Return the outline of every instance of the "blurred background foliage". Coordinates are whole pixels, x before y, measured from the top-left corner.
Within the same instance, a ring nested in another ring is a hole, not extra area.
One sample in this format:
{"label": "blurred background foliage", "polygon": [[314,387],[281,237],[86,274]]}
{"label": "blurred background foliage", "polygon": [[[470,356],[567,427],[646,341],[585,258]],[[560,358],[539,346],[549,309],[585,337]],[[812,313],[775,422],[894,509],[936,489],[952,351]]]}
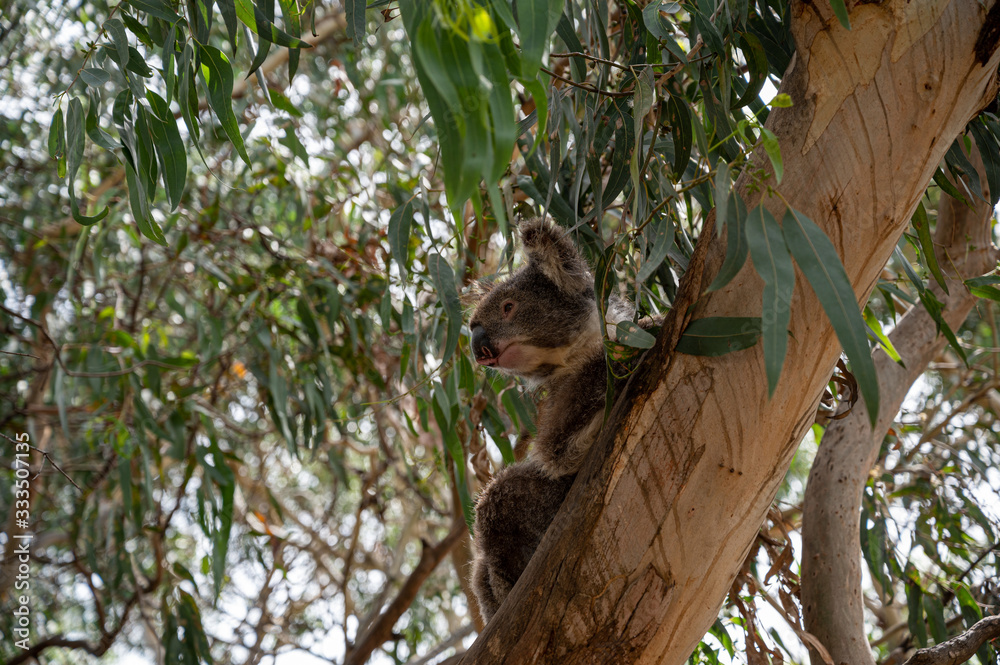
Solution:
{"label": "blurred background foliage", "polygon": [[[532,429],[532,398],[520,386],[472,367],[462,322],[471,280],[504,272],[512,259],[511,230],[518,217],[545,212],[573,231],[590,258],[603,293],[619,292],[643,314],[666,312],[714,201],[725,200],[754,147],[767,149],[772,172],[756,174],[757,188],[781,175],[780,145],[762,126],[793,52],[785,0],[578,1],[303,2],[299,0],[157,0],[38,2],[3,0],[0,9],[0,427],[4,445],[0,661],[19,662],[40,653],[50,662],[255,662],[283,655],[305,662],[428,663],[462,651],[481,626],[469,591],[471,499],[494,470],[523,456],[517,436]],[[934,641],[997,607],[1000,464],[996,289],[984,282],[984,301],[908,399],[866,491],[863,531],[871,637],[883,658],[899,647]],[[734,592],[692,662],[802,662],[804,651],[784,622],[796,622],[798,514],[818,427],[800,453]],[[867,322],[879,332],[932,276],[915,228],[902,263],[889,265]],[[12,534],[32,532],[30,650],[14,645]],[[14,523],[14,438],[31,437],[30,530]],[[974,130],[994,138],[995,118],[986,115]],[[943,169],[961,169],[963,155],[950,153]]]}

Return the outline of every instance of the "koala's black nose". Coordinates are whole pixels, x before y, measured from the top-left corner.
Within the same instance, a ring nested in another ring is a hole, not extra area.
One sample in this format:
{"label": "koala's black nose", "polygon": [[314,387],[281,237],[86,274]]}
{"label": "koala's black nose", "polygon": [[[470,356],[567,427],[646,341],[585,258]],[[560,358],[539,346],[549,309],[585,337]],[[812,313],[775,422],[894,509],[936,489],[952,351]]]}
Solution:
{"label": "koala's black nose", "polygon": [[496,353],[484,328],[480,325],[476,325],[471,328],[472,338],[472,346],[474,355],[477,362],[481,364],[492,364],[496,357]]}

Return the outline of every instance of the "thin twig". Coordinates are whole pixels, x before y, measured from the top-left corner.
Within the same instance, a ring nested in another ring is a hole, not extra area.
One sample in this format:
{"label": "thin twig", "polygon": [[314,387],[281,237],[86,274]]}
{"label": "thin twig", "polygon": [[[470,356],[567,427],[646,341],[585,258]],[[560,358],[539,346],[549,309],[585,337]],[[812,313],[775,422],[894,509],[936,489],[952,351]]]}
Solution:
{"label": "thin twig", "polygon": [[82,488],[57,464],[54,461],[48,452],[25,442],[16,440],[0,432],[0,436],[17,445],[26,445],[31,449],[41,454],[46,461],[47,461],[72,484],[82,493]]}
{"label": "thin twig", "polygon": [[33,358],[34,359],[41,359],[37,356],[32,354],[13,352],[9,351],[0,350],[0,353],[16,356]]}
{"label": "thin twig", "polygon": [[552,53],[549,57],[580,57],[600,63],[612,66],[626,71],[630,71],[632,67],[637,65],[628,66],[622,65],[614,61],[606,59],[580,52],[568,52],[566,53]]}
{"label": "thin twig", "polygon": [[552,77],[564,82],[571,86],[579,88],[588,92],[594,93],[610,97],[619,98],[630,97],[634,94],[631,90],[620,92],[602,90],[588,84],[582,84],[566,78],[544,67],[540,67],[540,70]]}

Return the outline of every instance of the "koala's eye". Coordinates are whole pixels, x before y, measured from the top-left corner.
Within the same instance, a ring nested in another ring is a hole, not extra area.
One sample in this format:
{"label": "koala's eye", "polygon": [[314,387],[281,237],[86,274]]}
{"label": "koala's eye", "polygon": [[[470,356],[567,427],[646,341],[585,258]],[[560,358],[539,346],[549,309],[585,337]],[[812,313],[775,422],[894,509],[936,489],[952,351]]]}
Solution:
{"label": "koala's eye", "polygon": [[512,301],[507,301],[502,304],[502,312],[505,319],[511,316],[515,308],[515,303]]}

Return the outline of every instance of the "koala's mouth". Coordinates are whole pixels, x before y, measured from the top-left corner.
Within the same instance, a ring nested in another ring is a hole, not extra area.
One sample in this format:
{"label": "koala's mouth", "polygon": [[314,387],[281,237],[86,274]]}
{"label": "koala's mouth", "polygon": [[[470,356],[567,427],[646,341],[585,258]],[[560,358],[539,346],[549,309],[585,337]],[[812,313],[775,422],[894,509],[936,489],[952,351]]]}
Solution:
{"label": "koala's mouth", "polygon": [[480,365],[490,367],[501,367],[501,360],[506,352],[516,345],[510,342],[494,350],[494,353],[490,353],[491,349],[485,349],[485,353],[476,356],[475,361]]}

